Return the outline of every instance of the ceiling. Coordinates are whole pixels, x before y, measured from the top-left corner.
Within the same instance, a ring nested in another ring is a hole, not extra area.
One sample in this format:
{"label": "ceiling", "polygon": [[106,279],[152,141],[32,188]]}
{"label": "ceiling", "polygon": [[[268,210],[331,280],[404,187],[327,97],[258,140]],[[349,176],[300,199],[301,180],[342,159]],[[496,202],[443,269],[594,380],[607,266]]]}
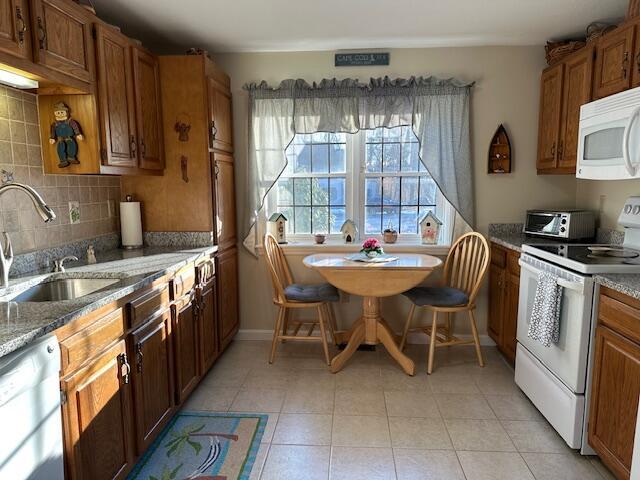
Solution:
{"label": "ceiling", "polygon": [[126,34],[139,39],[159,53],[183,52],[187,47],[200,47],[211,52],[292,51],[450,46],[508,45],[541,45],[548,39],[559,39],[582,34],[589,23],[598,20],[610,21],[622,19],[629,0],[315,0],[93,0],[100,17],[121,27]]}

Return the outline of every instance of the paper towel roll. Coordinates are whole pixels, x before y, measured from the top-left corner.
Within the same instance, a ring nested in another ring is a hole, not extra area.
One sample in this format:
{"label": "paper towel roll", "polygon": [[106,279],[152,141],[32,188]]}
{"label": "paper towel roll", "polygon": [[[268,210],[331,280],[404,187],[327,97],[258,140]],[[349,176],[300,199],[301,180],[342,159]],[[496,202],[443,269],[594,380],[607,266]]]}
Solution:
{"label": "paper towel roll", "polygon": [[129,201],[120,203],[120,214],[121,230],[122,244],[124,248],[132,248],[141,247],[143,244],[141,217],[141,206],[140,202],[135,202]]}

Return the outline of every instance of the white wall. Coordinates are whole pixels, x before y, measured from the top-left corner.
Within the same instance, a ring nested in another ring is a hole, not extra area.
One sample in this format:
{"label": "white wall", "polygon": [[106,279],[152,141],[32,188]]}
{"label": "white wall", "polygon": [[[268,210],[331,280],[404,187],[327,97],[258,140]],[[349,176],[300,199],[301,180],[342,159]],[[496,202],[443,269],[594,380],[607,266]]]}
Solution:
{"label": "white wall", "polygon": [[[244,83],[265,80],[274,86],[285,78],[302,78],[308,81],[318,81],[324,78],[357,78],[365,82],[372,76],[407,77],[413,75],[452,77],[477,82],[472,92],[471,109],[472,148],[475,182],[476,228],[485,234],[489,223],[522,221],[525,209],[540,207],[570,207],[576,204],[576,179],[572,176],[537,176],[535,167],[538,125],[539,77],[545,65],[543,47],[527,47],[493,47],[414,49],[391,49],[391,65],[384,67],[359,67],[337,68],[333,66],[334,52],[250,53],[217,55],[215,59],[231,77],[232,82],[238,208],[242,208],[246,194],[247,120],[247,94],[241,89]],[[273,327],[275,309],[271,304],[271,288],[263,262],[242,251],[240,257],[241,329],[269,329]],[[500,123],[504,124],[511,138],[514,154],[513,174],[508,175],[487,175],[487,150],[494,132]],[[401,297],[383,300],[383,314],[392,325],[400,326],[407,309],[407,301]],[[291,257],[290,262],[297,282],[320,280],[302,265],[301,257]],[[353,298],[349,303],[341,304],[338,314],[347,326],[358,314],[361,304]],[[479,330],[486,332],[486,292],[482,293],[478,308]],[[458,331],[467,331],[464,324]]]}

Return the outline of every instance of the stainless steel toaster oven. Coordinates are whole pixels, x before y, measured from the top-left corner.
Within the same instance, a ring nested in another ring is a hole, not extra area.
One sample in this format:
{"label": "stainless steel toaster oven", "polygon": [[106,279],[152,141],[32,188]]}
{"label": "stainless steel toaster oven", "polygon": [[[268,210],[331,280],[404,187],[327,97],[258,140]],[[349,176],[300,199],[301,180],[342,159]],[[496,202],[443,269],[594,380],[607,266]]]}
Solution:
{"label": "stainless steel toaster oven", "polygon": [[523,232],[528,235],[559,239],[574,240],[591,238],[595,236],[595,216],[594,212],[586,210],[531,210],[527,211]]}

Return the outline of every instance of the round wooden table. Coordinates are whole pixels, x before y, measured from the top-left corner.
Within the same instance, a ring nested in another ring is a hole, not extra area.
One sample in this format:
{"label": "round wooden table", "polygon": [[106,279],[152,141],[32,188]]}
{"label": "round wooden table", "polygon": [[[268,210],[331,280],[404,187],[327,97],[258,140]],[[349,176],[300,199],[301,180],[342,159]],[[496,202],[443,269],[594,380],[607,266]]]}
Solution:
{"label": "round wooden table", "polygon": [[339,289],[351,294],[363,297],[363,314],[348,331],[336,332],[336,341],[347,344],[343,351],[331,361],[331,371],[335,373],[341,369],[361,344],[376,345],[382,343],[407,374],[415,375],[415,363],[398,348],[398,337],[380,315],[380,298],[400,294],[421,283],[435,269],[442,265],[442,261],[436,257],[420,254],[392,254],[397,260],[384,263],[369,263],[347,260],[344,254],[318,254],[305,257],[303,261],[304,265],[317,271],[330,283]]}

